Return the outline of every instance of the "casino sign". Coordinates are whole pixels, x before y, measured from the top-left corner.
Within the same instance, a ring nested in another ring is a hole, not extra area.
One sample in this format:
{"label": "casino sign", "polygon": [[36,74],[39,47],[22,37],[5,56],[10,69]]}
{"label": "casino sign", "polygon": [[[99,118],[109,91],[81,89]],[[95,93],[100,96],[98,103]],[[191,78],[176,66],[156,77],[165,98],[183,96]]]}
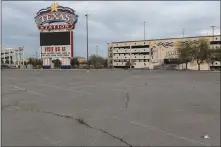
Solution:
{"label": "casino sign", "polygon": [[[78,15],[76,15],[74,10],[68,7],[63,7],[59,5],[57,4],[59,3],[54,3],[50,6],[52,7],[47,7],[46,9],[42,9],[38,12],[36,17],[34,18],[37,26],[40,31],[49,30],[47,31],[54,30],[64,30],[62,29],[69,30],[73,30],[75,27],[76,22],[77,24],[78,19]],[[50,25],[53,23],[59,23],[55,25]],[[61,22],[62,22],[62,24],[58,24]]]}

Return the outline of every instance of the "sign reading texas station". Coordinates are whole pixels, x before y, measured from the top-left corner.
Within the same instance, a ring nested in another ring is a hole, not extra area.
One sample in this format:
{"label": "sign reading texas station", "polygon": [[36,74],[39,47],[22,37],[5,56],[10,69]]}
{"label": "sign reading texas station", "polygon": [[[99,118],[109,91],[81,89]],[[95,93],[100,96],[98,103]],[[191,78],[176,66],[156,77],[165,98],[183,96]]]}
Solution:
{"label": "sign reading texas station", "polygon": [[[78,19],[78,15],[76,15],[74,10],[68,7],[63,7],[59,5],[57,4],[59,3],[53,3],[51,6],[46,8],[47,9],[42,9],[37,12],[37,16],[35,18],[35,22],[39,30],[43,31],[44,30],[60,30],[62,29],[71,30],[75,28],[75,24],[77,23]],[[53,23],[58,23],[60,24],[53,25],[49,25]],[[62,24],[59,23],[63,22],[62,23]]]}

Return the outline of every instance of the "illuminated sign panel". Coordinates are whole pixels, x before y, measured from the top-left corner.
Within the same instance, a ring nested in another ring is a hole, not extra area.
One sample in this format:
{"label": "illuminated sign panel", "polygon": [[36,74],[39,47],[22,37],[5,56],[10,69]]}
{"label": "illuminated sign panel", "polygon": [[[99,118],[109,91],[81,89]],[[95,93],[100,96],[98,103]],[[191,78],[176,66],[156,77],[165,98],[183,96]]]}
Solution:
{"label": "illuminated sign panel", "polygon": [[[52,7],[47,7],[46,9],[42,9],[38,12],[36,17],[35,18],[35,22],[39,30],[58,30],[63,29],[70,30],[74,29],[76,22],[77,24],[78,19],[78,15],[76,15],[74,10],[68,7],[63,7],[59,5],[57,4],[59,3],[54,3],[50,6]],[[53,23],[59,23],[62,22],[66,24],[58,25],[50,25]],[[46,25],[47,24],[49,25]]]}
{"label": "illuminated sign panel", "polygon": [[42,55],[41,57],[44,58],[68,57],[72,57],[71,48],[71,33],[69,32],[41,32],[40,35],[41,56]]}
{"label": "illuminated sign panel", "polygon": [[71,38],[70,36],[70,32],[41,32],[40,35],[40,46],[58,45],[70,45]]}

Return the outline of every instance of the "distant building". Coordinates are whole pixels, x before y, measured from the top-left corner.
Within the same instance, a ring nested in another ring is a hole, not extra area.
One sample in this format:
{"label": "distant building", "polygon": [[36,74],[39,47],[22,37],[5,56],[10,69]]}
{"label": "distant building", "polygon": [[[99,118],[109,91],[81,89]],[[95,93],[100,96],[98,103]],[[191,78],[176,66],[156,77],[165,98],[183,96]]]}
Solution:
{"label": "distant building", "polygon": [[17,65],[24,65],[24,49],[23,47],[19,47],[17,48],[3,48],[1,51],[1,63],[4,64]]}
{"label": "distant building", "polygon": [[78,56],[79,57],[76,57],[78,61],[80,64],[83,63],[87,62],[86,58]]}
{"label": "distant building", "polygon": [[[178,47],[180,43],[185,43],[198,44],[200,38],[204,38],[209,40],[211,47],[215,49],[221,47],[220,35],[215,35],[213,36],[199,36],[193,37],[173,38],[157,39],[151,40],[129,41],[116,42],[112,42],[108,47],[108,65],[109,67],[118,68],[122,68],[126,67],[126,63],[129,62],[131,63],[131,68],[150,68],[156,66],[158,66],[164,64],[171,64],[175,62],[177,60],[178,56],[177,47]],[[207,70],[214,65],[204,64],[200,66],[202,70]],[[198,68],[196,63],[188,63],[189,68],[194,70]],[[220,66],[220,62],[216,62],[214,64]]]}

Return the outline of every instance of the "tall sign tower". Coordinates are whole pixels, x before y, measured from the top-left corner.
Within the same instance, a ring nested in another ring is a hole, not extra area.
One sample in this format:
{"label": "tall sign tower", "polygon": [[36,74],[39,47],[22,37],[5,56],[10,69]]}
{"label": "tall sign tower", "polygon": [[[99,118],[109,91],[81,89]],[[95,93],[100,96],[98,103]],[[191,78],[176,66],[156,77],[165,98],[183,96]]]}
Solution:
{"label": "tall sign tower", "polygon": [[78,15],[76,15],[74,10],[68,7],[65,7],[61,6],[57,3],[53,3],[51,6],[44,9],[38,10],[37,15],[34,19],[40,33],[41,59],[42,57],[43,63],[43,68],[46,69],[50,69],[52,64],[52,59],[57,59],[61,60],[61,68],[64,69],[70,69],[71,67],[70,61],[71,59],[74,55],[74,50],[73,31],[78,20]]}

